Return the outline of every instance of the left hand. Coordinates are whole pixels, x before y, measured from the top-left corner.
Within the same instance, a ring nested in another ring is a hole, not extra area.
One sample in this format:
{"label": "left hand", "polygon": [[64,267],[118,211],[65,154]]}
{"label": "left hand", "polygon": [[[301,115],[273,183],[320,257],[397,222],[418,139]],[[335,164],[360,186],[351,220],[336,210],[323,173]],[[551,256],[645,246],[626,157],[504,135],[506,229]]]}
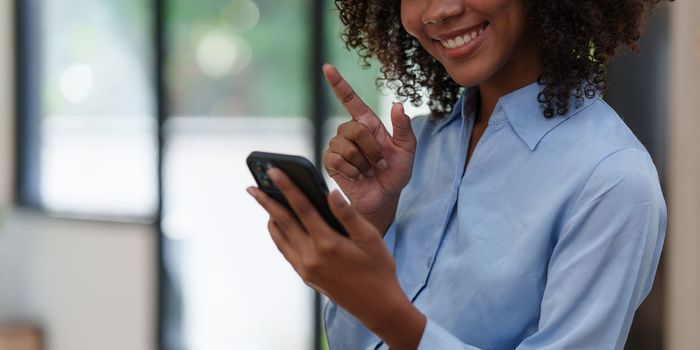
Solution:
{"label": "left hand", "polygon": [[299,220],[286,208],[255,187],[251,187],[247,190],[270,215],[268,226],[272,239],[285,258],[289,262],[305,283],[327,296],[337,304],[354,315],[370,329],[382,322],[389,321],[392,311],[399,306],[404,307],[410,302],[400,288],[393,259],[378,230],[352,208],[337,190],[328,196],[329,207],[335,216],[347,231],[349,237],[345,237],[330,227],[304,195],[283,172],[276,168],[272,168],[267,171],[269,176],[288,201]]}

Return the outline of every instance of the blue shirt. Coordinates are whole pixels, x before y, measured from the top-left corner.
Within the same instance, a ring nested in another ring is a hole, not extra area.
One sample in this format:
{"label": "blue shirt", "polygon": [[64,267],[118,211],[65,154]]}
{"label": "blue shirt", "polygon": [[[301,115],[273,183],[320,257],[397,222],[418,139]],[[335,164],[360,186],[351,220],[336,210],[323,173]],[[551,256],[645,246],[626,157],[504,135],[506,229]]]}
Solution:
{"label": "blue shirt", "polygon": [[[420,350],[467,349],[623,349],[635,311],[651,289],[665,234],[667,213],[656,169],[647,151],[616,113],[600,98],[587,99],[577,108],[572,100],[568,115],[545,119],[537,99],[541,86],[535,83],[501,97],[464,171],[464,164],[473,125],[476,89],[469,89],[456,104],[452,114],[441,121],[419,116],[411,121],[418,141],[412,178],[401,194],[396,216],[384,239],[396,261],[398,279],[406,295],[428,319],[419,346]],[[386,345],[346,311],[329,301],[323,312],[330,349],[387,349]]]}

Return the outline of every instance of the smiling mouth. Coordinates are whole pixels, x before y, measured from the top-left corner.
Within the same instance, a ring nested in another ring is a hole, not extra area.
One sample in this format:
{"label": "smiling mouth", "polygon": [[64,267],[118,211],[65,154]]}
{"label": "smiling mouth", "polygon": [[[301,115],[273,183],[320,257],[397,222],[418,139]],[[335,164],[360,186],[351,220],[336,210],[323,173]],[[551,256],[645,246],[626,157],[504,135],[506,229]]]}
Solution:
{"label": "smiling mouth", "polygon": [[485,22],[480,25],[473,27],[466,32],[452,37],[447,39],[435,40],[441,42],[442,46],[449,49],[453,49],[468,45],[471,41],[476,39],[483,34],[483,31],[489,26],[489,22]]}

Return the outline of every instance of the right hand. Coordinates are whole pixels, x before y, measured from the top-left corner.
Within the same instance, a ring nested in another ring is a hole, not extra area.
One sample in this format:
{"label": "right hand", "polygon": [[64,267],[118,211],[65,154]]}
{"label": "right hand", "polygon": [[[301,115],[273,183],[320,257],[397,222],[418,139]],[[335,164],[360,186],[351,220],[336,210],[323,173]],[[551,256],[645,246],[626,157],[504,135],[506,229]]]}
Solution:
{"label": "right hand", "polygon": [[332,65],[324,64],[323,69],[326,80],[337,97],[353,119],[340,125],[336,136],[331,139],[323,158],[325,169],[349,199],[354,208],[384,234],[393,220],[401,191],[408,183],[411,177],[416,146],[416,139],[411,126],[410,118],[404,113],[403,106],[399,103],[392,105],[391,118],[394,136],[390,135],[378,117],[356,94],[352,88]]}

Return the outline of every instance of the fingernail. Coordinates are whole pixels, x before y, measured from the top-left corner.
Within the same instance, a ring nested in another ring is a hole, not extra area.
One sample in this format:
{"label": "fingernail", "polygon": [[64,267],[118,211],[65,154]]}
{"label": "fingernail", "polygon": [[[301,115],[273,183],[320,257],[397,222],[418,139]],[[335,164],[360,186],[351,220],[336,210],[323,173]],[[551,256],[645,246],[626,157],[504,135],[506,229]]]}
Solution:
{"label": "fingernail", "polygon": [[277,181],[278,179],[277,169],[272,167],[267,170],[267,174],[273,181]]}
{"label": "fingernail", "polygon": [[359,181],[363,180],[364,179],[363,174],[362,176],[361,174],[357,176],[356,180]]}
{"label": "fingernail", "polygon": [[250,186],[252,187],[248,187],[246,190],[251,196],[255,197],[255,192],[254,187]]}
{"label": "fingernail", "polygon": [[379,168],[384,170],[385,169],[388,167],[387,162],[382,158],[378,163],[377,161],[377,165]]}
{"label": "fingernail", "polygon": [[342,196],[342,195],[339,190],[334,190],[331,195],[332,195],[332,199],[335,203],[337,205],[340,207],[342,207],[346,205],[346,203]]}
{"label": "fingernail", "polygon": [[368,177],[374,176],[375,173],[373,169],[371,167],[366,173]]}

